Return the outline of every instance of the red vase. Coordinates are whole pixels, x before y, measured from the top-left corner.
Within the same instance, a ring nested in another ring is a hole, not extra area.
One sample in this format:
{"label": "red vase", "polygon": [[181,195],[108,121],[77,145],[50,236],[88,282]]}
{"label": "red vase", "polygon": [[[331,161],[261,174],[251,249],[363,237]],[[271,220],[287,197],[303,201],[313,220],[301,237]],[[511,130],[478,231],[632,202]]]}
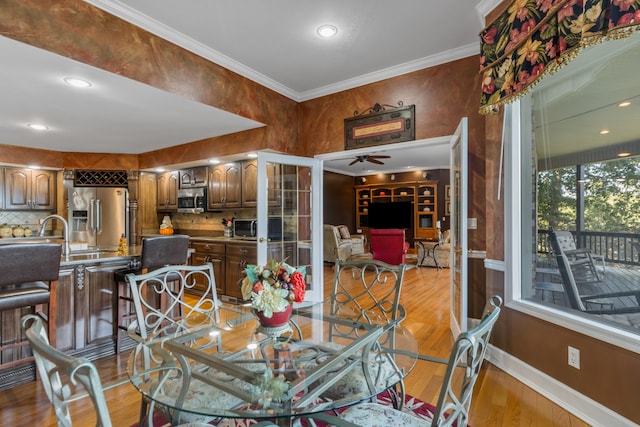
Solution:
{"label": "red vase", "polygon": [[271,317],[265,317],[263,312],[255,310],[254,311],[260,323],[263,327],[267,327],[272,328],[282,326],[286,324],[289,320],[291,316],[293,305],[289,304],[284,311],[280,312],[274,312]]}

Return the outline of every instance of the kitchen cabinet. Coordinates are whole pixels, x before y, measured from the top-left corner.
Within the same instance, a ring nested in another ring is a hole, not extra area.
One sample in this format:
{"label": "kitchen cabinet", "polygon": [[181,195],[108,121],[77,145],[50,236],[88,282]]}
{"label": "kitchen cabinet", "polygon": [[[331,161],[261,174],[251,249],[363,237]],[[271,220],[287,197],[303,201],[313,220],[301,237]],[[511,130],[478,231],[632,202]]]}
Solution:
{"label": "kitchen cabinet", "polygon": [[6,167],[4,177],[4,198],[5,204],[4,209],[9,210],[45,210],[54,211],[56,208],[56,172],[52,171],[35,169]]}
{"label": "kitchen cabinet", "polygon": [[255,243],[250,243],[235,242],[226,244],[226,295],[232,297],[242,300],[242,295],[239,281],[245,277],[245,269],[248,264],[256,264],[257,260],[257,247]]}
{"label": "kitchen cabinet", "polygon": [[242,177],[241,164],[238,162],[231,162],[220,165],[217,165],[209,168],[207,202],[207,208],[210,210],[217,210],[225,208],[238,208],[242,206]]}
{"label": "kitchen cabinet", "polygon": [[157,209],[161,211],[166,211],[177,210],[177,198],[179,174],[177,170],[170,172],[166,172],[158,175],[157,182]]}
{"label": "kitchen cabinet", "polygon": [[[225,243],[214,243],[193,241],[190,246],[195,251],[191,254],[190,265],[202,265],[210,262],[213,266],[214,276],[216,284],[216,291],[219,297],[226,294],[225,284],[226,280],[225,272],[226,268],[225,259]],[[202,282],[201,277],[197,277],[196,280],[195,290],[202,292],[207,288]]]}
{"label": "kitchen cabinet", "polygon": [[189,169],[179,171],[179,188],[183,189],[188,188],[203,187],[207,187],[207,182],[208,172],[207,167],[197,167]]}
{"label": "kitchen cabinet", "polygon": [[[258,183],[257,164],[257,160],[247,161],[242,163],[242,207],[257,207],[257,187]],[[279,164],[267,163],[267,201],[269,206],[280,206],[280,193],[281,185],[280,181],[281,177]]]}

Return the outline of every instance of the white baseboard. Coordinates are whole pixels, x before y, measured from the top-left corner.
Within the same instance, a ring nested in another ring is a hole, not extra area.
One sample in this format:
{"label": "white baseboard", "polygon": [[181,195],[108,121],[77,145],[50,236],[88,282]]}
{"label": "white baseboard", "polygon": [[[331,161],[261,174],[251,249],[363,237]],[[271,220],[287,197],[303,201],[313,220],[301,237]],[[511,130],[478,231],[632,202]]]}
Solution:
{"label": "white baseboard", "polygon": [[490,362],[515,378],[551,400],[556,404],[566,409],[574,415],[592,426],[613,427],[629,427],[638,425],[599,403],[569,387],[555,379],[523,362],[491,344],[487,350],[486,360]]}

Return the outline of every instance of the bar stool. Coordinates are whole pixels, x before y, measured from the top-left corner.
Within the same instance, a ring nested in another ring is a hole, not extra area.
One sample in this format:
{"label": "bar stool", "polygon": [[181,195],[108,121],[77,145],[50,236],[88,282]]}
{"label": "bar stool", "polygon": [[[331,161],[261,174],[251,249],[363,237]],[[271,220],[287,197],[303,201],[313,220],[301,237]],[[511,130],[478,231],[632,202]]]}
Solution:
{"label": "bar stool", "polygon": [[[34,312],[47,321],[48,333],[51,345],[55,346],[56,340],[56,293],[58,282],[62,249],[61,244],[53,243],[13,244],[0,245],[0,311],[34,307]],[[21,364],[30,361],[32,357],[18,359],[21,353],[20,348],[29,344],[27,340],[16,340],[12,342],[3,337],[5,344],[0,343],[0,352],[4,355],[8,349],[14,349],[15,357],[10,360],[0,362],[0,369]],[[18,323],[16,323],[15,336],[20,337]],[[42,307],[47,304],[46,314]]]}
{"label": "bar stool", "polygon": [[187,263],[189,250],[189,235],[164,235],[160,236],[146,237],[142,239],[141,259],[139,267],[114,271],[114,277],[118,290],[114,306],[116,317],[114,324],[114,333],[116,337],[116,353],[120,353],[123,339],[126,333],[129,324],[135,317],[135,312],[126,276],[130,274],[144,274],[167,265],[179,265]]}

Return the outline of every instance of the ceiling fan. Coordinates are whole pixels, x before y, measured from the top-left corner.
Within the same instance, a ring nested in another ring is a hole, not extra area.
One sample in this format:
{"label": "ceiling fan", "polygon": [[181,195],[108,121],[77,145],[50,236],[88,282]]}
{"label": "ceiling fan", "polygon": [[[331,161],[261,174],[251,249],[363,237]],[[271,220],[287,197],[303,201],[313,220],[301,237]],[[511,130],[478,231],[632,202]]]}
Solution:
{"label": "ceiling fan", "polygon": [[348,165],[350,166],[359,162],[362,163],[366,161],[377,164],[385,164],[381,161],[377,159],[389,158],[392,156],[386,155],[360,155],[355,157],[355,159]]}

